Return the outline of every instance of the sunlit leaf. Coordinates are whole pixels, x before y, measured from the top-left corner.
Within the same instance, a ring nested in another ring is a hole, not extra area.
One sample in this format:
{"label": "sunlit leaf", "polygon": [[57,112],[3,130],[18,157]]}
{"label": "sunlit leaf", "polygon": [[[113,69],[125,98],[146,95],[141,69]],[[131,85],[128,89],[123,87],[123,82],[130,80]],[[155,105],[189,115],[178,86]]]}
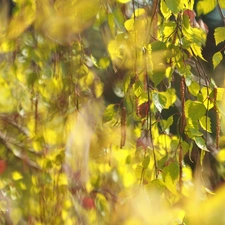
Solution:
{"label": "sunlit leaf", "polygon": [[188,89],[190,93],[194,96],[197,96],[198,95],[200,90],[200,86],[197,82],[193,81],[192,81],[190,86],[188,86]]}
{"label": "sunlit leaf", "polygon": [[168,174],[170,173],[166,174],[165,180],[165,184],[168,190],[175,195],[177,195],[177,188],[176,183],[172,178],[170,174]]}
{"label": "sunlit leaf", "polygon": [[223,58],[223,56],[221,52],[216,52],[213,56],[212,60],[213,62],[214,69],[219,65]]}
{"label": "sunlit leaf", "polygon": [[12,176],[13,180],[17,180],[15,181],[22,179],[23,177],[21,173],[17,171],[14,171],[12,174]]}
{"label": "sunlit leaf", "polygon": [[173,89],[169,89],[165,92],[153,92],[153,102],[157,109],[161,112],[163,108],[164,109],[168,109],[176,100],[175,90]]}
{"label": "sunlit leaf", "polygon": [[213,11],[213,8],[214,10],[217,4],[217,1],[215,0],[200,0],[199,2],[198,0],[197,6],[197,10],[199,17],[201,14],[205,14],[204,15],[212,11]]}
{"label": "sunlit leaf", "polygon": [[131,31],[134,30],[134,19],[132,19],[134,18],[130,19],[126,21],[125,21],[124,25],[127,30],[127,31]]}
{"label": "sunlit leaf", "polygon": [[209,117],[204,116],[202,117],[201,117],[199,121],[202,128],[208,132],[211,133],[212,132],[211,129],[211,121]]}
{"label": "sunlit leaf", "polygon": [[160,8],[161,12],[165,19],[169,19],[171,15],[172,14],[170,10],[167,6],[165,1],[160,1]]}
{"label": "sunlit leaf", "polygon": [[219,4],[222,9],[224,9],[225,7],[225,2],[223,0],[219,0]]}
{"label": "sunlit leaf", "polygon": [[214,34],[216,45],[217,45],[222,42],[225,41],[225,27],[217,27],[215,30]]}
{"label": "sunlit leaf", "polygon": [[132,0],[117,0],[117,2],[122,3],[124,4],[129,2],[130,1]]}
{"label": "sunlit leaf", "polygon": [[196,44],[191,44],[191,48],[194,54],[194,55],[199,57],[203,60],[206,61],[203,56],[202,53],[202,47]]}

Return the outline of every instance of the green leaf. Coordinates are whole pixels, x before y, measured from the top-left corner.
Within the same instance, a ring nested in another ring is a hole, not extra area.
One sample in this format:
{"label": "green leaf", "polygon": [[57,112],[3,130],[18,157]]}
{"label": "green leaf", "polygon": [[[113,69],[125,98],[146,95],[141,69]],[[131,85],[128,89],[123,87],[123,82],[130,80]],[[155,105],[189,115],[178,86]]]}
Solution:
{"label": "green leaf", "polygon": [[176,14],[180,12],[182,9],[184,5],[182,4],[185,3],[181,0],[167,0],[165,1],[168,7],[172,12],[172,13]]}
{"label": "green leaf", "polygon": [[172,194],[177,195],[177,188],[176,181],[175,183],[171,176],[169,172],[167,175],[166,173],[165,180],[165,184],[167,188]]}
{"label": "green leaf", "polygon": [[197,96],[198,95],[200,90],[200,86],[197,82],[193,81],[192,81],[190,86],[188,88],[189,92],[194,96]]}
{"label": "green leaf", "polygon": [[209,151],[207,148],[205,141],[202,137],[195,137],[194,140],[196,144],[200,149],[205,151]]}
{"label": "green leaf", "polygon": [[102,57],[99,61],[99,66],[101,69],[105,69],[109,67],[110,63],[110,61],[108,57]]}
{"label": "green leaf", "polygon": [[199,93],[202,93],[198,95],[198,99],[200,99],[203,103],[205,107],[208,110],[214,107],[214,103],[212,98],[210,98],[208,97],[212,95],[212,89],[211,91],[208,87],[204,87],[200,90],[202,91]]}
{"label": "green leaf", "polygon": [[143,169],[147,169],[148,166],[150,162],[150,156],[148,155],[146,156],[145,156],[142,162]]}
{"label": "green leaf", "polygon": [[153,73],[150,75],[150,76],[156,87],[157,86],[158,86],[165,77],[166,76],[165,71],[158,71]]}
{"label": "green leaf", "polygon": [[209,117],[205,116],[201,117],[199,121],[202,128],[208,132],[211,132],[209,133],[213,132],[211,130],[211,121]]}
{"label": "green leaf", "polygon": [[108,16],[108,23],[111,33],[113,36],[114,38],[115,34],[115,24],[114,17],[113,13],[109,13]]}
{"label": "green leaf", "polygon": [[215,40],[216,45],[217,45],[222,42],[225,41],[225,27],[217,27],[215,30],[214,34]]}
{"label": "green leaf", "polygon": [[103,114],[103,122],[107,122],[111,120],[112,120],[113,117],[115,113],[115,105],[113,104],[109,104],[111,105],[108,105]]}
{"label": "green leaf", "polygon": [[173,89],[169,89],[165,92],[153,92],[153,97],[152,95],[153,101],[153,102],[156,107],[161,113],[162,109],[168,109],[176,100],[175,90]]}
{"label": "green leaf", "polygon": [[160,122],[162,129],[163,132],[167,130],[173,123],[173,115],[171,116],[166,120],[161,120]]}
{"label": "green leaf", "polygon": [[203,163],[203,160],[205,155],[205,151],[201,150],[200,159],[200,165],[204,164]]}
{"label": "green leaf", "polygon": [[134,87],[134,92],[135,96],[139,97],[143,92],[143,83],[139,80],[135,82]]}
{"label": "green leaf", "polygon": [[156,107],[159,111],[159,112],[163,112],[162,111],[165,107],[167,101],[166,97],[162,95],[157,92],[154,92],[153,95],[153,102]]}
{"label": "green leaf", "polygon": [[178,162],[173,162],[171,163],[164,168],[163,171],[166,177],[167,174],[170,174],[170,176],[174,182],[178,177],[179,173],[179,166]]}
{"label": "green leaf", "polygon": [[185,114],[186,118],[189,118],[193,120],[194,121],[199,119],[203,116],[205,115],[206,111],[206,109],[203,103],[196,101],[187,100],[185,103]]}
{"label": "green leaf", "polygon": [[182,141],[181,144],[182,149],[183,153],[183,155],[187,155],[186,154],[191,148],[191,147],[186,141]]}

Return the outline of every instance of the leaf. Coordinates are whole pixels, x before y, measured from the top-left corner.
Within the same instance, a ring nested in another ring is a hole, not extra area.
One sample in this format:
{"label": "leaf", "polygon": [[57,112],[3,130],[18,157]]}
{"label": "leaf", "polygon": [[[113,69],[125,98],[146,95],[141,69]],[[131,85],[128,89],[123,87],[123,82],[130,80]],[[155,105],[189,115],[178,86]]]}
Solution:
{"label": "leaf", "polygon": [[197,96],[198,95],[200,90],[200,86],[197,82],[193,81],[192,81],[190,86],[188,86],[188,89],[190,93],[194,96]]}
{"label": "leaf", "polygon": [[215,42],[217,46],[218,44],[225,41],[225,27],[217,27],[214,32]]}
{"label": "leaf", "polygon": [[140,80],[137,80],[134,84],[134,92],[135,96],[139,97],[143,92],[143,87],[144,89],[143,84]]}
{"label": "leaf", "polygon": [[223,0],[219,0],[219,4],[222,9],[225,9],[225,1]]}
{"label": "leaf", "polygon": [[205,115],[206,111],[206,109],[203,103],[196,101],[187,100],[185,103],[185,114],[186,118],[189,118],[193,120],[197,120],[201,118],[201,117]]}
{"label": "leaf", "polygon": [[223,56],[221,52],[216,52],[213,56],[212,60],[213,62],[214,69],[219,65],[223,58]]}
{"label": "leaf", "polygon": [[130,2],[132,0],[117,0],[117,2],[124,4]]}
{"label": "leaf", "polygon": [[199,17],[202,13],[203,14],[205,15],[214,10],[217,4],[217,1],[215,0],[200,0],[199,2],[198,0],[197,7],[197,13]]}
{"label": "leaf", "polygon": [[166,98],[165,96],[161,95],[157,92],[154,92],[153,95],[153,102],[156,107],[159,111],[159,112],[163,112],[162,111],[164,108],[166,104],[167,99]]}
{"label": "leaf", "polygon": [[165,77],[166,75],[165,71],[157,71],[153,73],[150,75],[150,76],[156,87],[157,86],[158,86]]}
{"label": "leaf", "polygon": [[14,171],[12,174],[12,179],[16,181],[22,179],[23,177],[21,173],[17,171]]}
{"label": "leaf", "polygon": [[113,117],[115,113],[115,105],[113,104],[109,104],[111,105],[108,105],[103,114],[103,122],[107,122],[111,120],[112,120]]}
{"label": "leaf", "polygon": [[131,31],[134,30],[134,19],[132,18],[130,19],[126,21],[125,21],[124,25],[127,31]]}
{"label": "leaf", "polygon": [[167,175],[166,173],[165,180],[165,184],[167,188],[172,194],[177,195],[177,189],[176,182],[174,182],[169,172]]}
{"label": "leaf", "polygon": [[216,157],[219,162],[225,162],[225,148],[221,149],[220,150],[217,154]]}
{"label": "leaf", "polygon": [[224,98],[224,91],[225,89],[223,88],[216,88],[217,90],[217,96],[216,101],[222,101]]}
{"label": "leaf", "polygon": [[162,14],[166,20],[168,20],[172,14],[171,10],[168,8],[165,2],[166,1],[160,1],[160,9]]}
{"label": "leaf", "polygon": [[202,117],[201,117],[199,121],[202,128],[207,131],[207,132],[212,133],[211,128],[211,121],[209,117],[205,116],[204,116]]}
{"label": "leaf", "polygon": [[208,87],[204,87],[200,90],[202,91],[200,93],[202,94],[199,94],[198,98],[201,98],[201,100],[203,103],[205,107],[208,110],[214,107],[214,103],[212,99],[207,96],[211,96],[211,94],[212,94],[210,89]]}
{"label": "leaf", "polygon": [[122,58],[122,56],[120,50],[120,44],[115,40],[111,40],[108,45],[108,49],[111,59],[114,60],[117,58]]}
{"label": "leaf", "polygon": [[116,27],[115,24],[114,17],[113,13],[109,13],[108,16],[108,23],[111,33],[113,36],[114,38],[115,34],[115,30],[116,32],[115,27]]}
{"label": "leaf", "polygon": [[181,11],[183,7],[183,3],[185,3],[181,0],[167,0],[165,1],[168,7],[172,12],[172,13],[177,14]]}
{"label": "leaf", "polygon": [[135,168],[135,175],[137,179],[140,179],[142,175],[143,169],[144,168],[140,165],[136,165],[138,166]]}
{"label": "leaf", "polygon": [[174,181],[178,178],[179,172],[179,166],[178,162],[172,162],[163,169],[163,173],[164,173],[166,177],[168,173],[169,175],[170,173],[170,176],[172,180],[173,181]]}
{"label": "leaf", "polygon": [[142,162],[143,169],[147,169],[149,165],[150,161],[150,156],[148,155],[146,156],[145,156]]}
{"label": "leaf", "polygon": [[101,69],[105,69],[109,67],[110,63],[110,61],[108,57],[102,57],[99,61],[99,66]]}
{"label": "leaf", "polygon": [[205,141],[202,137],[195,137],[194,140],[196,144],[200,149],[205,151],[209,151],[207,148]]}
{"label": "leaf", "polygon": [[157,91],[153,92],[153,94],[152,98],[154,104],[159,111],[160,113],[162,110],[163,109],[168,109],[176,100],[175,90],[173,89],[169,89],[165,92],[155,92]]}
{"label": "leaf", "polygon": [[103,91],[103,87],[104,89],[103,84],[103,83],[99,81],[95,81],[94,92],[95,90],[95,96],[98,98],[102,95]]}
{"label": "leaf", "polygon": [[7,166],[6,161],[4,160],[0,160],[0,175],[4,172]]}
{"label": "leaf", "polygon": [[191,43],[191,48],[194,54],[194,56],[198,56],[199,57],[204,61],[206,61],[202,55],[202,47],[201,46],[194,43],[192,45]]}
{"label": "leaf", "polygon": [[187,142],[183,141],[182,140],[181,145],[183,153],[183,155],[187,155],[186,154],[190,149],[191,151],[191,147]]}
{"label": "leaf", "polygon": [[163,132],[167,130],[173,123],[173,115],[171,116],[166,120],[161,120],[160,122],[162,129]]}

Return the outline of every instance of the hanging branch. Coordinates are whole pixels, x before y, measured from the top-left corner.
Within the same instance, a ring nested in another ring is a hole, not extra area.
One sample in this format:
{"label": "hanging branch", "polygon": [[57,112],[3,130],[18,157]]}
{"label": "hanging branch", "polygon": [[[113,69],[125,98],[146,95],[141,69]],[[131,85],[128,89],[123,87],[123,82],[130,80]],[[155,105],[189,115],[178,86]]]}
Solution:
{"label": "hanging branch", "polygon": [[121,141],[120,146],[121,150],[122,148],[125,144],[126,140],[126,108],[124,107],[122,107],[121,112]]}
{"label": "hanging branch", "polygon": [[185,112],[185,90],[186,86],[185,83],[185,79],[182,75],[181,82],[180,92],[181,94],[181,120],[180,129],[180,133],[183,133],[185,128],[186,123]]}
{"label": "hanging branch", "polygon": [[180,193],[182,193],[183,181],[182,179],[183,175],[183,169],[182,165],[183,155],[183,150],[181,145],[180,143],[179,158],[179,173],[180,171],[179,176],[179,187]]}
{"label": "hanging branch", "polygon": [[219,147],[219,143],[220,129],[220,123],[219,112],[216,101],[217,99],[217,88],[214,88],[214,108],[216,115],[216,147],[217,151]]}

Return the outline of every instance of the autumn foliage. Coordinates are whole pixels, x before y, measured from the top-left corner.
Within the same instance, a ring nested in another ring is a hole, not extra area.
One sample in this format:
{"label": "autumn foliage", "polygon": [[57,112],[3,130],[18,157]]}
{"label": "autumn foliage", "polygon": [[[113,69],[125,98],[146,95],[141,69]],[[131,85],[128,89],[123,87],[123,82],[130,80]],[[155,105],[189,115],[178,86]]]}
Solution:
{"label": "autumn foliage", "polygon": [[[224,69],[224,55],[225,27],[216,27],[214,33],[215,46],[217,50],[213,53],[211,61],[207,61],[202,52],[205,45],[209,29],[200,17],[209,13],[217,7],[221,12],[225,7],[224,1],[208,0],[163,0],[145,1],[123,0],[66,0],[16,0],[12,10],[4,0],[0,12],[0,191],[0,224],[27,224],[31,225],[64,224],[152,224],[221,225],[225,223],[224,206],[225,195],[223,183],[225,177],[224,110],[224,85],[212,76],[220,68]],[[209,64],[213,66],[214,70],[208,69]]]}

